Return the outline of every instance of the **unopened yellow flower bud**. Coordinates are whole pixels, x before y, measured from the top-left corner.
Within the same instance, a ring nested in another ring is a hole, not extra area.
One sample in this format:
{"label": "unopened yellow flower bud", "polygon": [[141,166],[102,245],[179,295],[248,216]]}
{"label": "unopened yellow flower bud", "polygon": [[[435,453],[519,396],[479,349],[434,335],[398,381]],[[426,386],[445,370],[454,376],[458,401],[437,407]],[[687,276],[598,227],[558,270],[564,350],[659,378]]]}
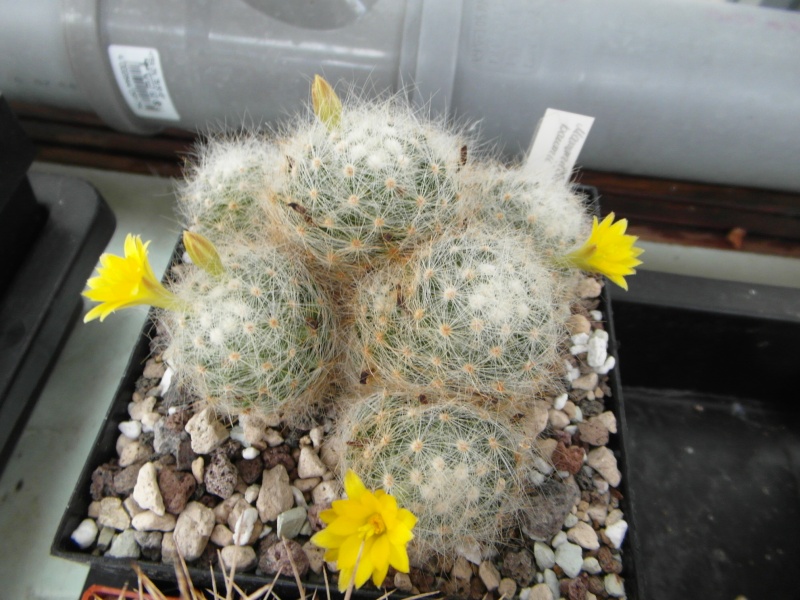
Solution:
{"label": "unopened yellow flower bud", "polygon": [[186,250],[193,264],[201,268],[213,276],[218,277],[222,275],[225,271],[217,250],[211,241],[207,238],[197,233],[188,231],[184,231],[183,236],[183,242]]}
{"label": "unopened yellow flower bud", "polygon": [[315,75],[311,88],[312,101],[314,112],[319,119],[331,130],[335,128],[340,124],[342,111],[342,103],[329,83],[319,75]]}

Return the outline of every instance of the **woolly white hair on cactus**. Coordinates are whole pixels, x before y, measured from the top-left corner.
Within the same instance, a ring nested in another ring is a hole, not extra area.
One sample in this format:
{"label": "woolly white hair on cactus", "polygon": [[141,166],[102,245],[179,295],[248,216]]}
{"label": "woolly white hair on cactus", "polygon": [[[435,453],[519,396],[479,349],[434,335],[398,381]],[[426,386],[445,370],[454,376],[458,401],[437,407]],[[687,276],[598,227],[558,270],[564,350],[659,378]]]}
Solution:
{"label": "woolly white hair on cactus", "polygon": [[300,122],[285,134],[281,148],[285,159],[286,178],[279,194],[278,215],[294,234],[294,239],[311,253],[317,263],[340,279],[349,277],[432,236],[452,220],[461,199],[459,170],[466,164],[466,149],[471,143],[462,133],[446,129],[443,124],[429,122],[398,101],[369,102],[353,99],[345,101],[337,120],[318,118]]}
{"label": "woolly white hair on cactus", "polygon": [[358,473],[368,487],[384,489],[418,517],[409,551],[420,562],[434,556],[453,556],[458,546],[477,544],[487,550],[502,541],[508,528],[515,524],[520,512],[527,507],[526,488],[542,476],[533,466],[533,449],[524,432],[496,413],[479,408],[463,398],[448,398],[431,393],[419,396],[407,393],[382,391],[363,398],[344,398],[346,406],[330,442],[342,458],[341,464],[342,474],[349,468]]}
{"label": "woolly white hair on cactus", "polygon": [[256,242],[267,238],[266,216],[263,206],[273,192],[274,183],[280,172],[280,160],[277,148],[263,137],[254,133],[243,133],[235,136],[212,136],[196,147],[193,159],[187,162],[185,177],[178,194],[178,211],[186,228],[204,235],[215,241],[224,242],[226,237],[240,236]]}
{"label": "woolly white hair on cactus", "polygon": [[472,229],[465,232],[442,236],[417,250],[405,265],[376,272],[361,281],[354,303],[354,326],[349,352],[349,373],[354,380],[368,373],[381,385],[398,387],[417,386],[490,396],[518,395],[529,397],[550,387],[560,374],[559,352],[566,341],[565,324],[570,307],[562,301],[561,282],[519,236]]}
{"label": "woolly white hair on cactus", "polygon": [[544,167],[538,169],[518,167],[509,168],[497,163],[471,169],[468,175],[471,190],[469,206],[465,206],[465,217],[478,221],[487,226],[504,230],[511,228],[524,234],[537,251],[549,257],[557,257],[577,246],[587,238],[591,229],[591,208],[580,194],[569,184],[556,180],[550,168]]}
{"label": "woolly white hair on cactus", "polygon": [[170,342],[165,354],[180,384],[186,387],[191,397],[223,414],[235,415],[248,411],[264,414],[280,413],[290,422],[300,422],[321,399],[334,358],[334,315],[328,299],[301,264],[288,259],[272,246],[241,243],[219,248],[225,272],[217,276],[193,265],[181,266],[179,280],[172,286],[175,294],[190,307],[184,311],[164,311],[159,321]]}

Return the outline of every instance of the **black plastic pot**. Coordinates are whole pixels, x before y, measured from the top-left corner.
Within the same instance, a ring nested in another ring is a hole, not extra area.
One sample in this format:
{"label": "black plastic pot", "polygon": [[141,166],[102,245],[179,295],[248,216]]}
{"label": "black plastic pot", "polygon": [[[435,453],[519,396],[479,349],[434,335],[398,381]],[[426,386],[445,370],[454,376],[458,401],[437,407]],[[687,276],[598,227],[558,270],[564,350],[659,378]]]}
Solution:
{"label": "black plastic pot", "polygon": [[[129,559],[115,559],[80,551],[69,536],[86,516],[91,499],[89,492],[92,473],[96,467],[116,458],[115,443],[119,434],[118,423],[128,419],[127,406],[150,350],[149,343],[153,333],[151,325],[146,325],[130,358],[126,370],[92,450],[83,469],[55,537],[51,550],[53,554],[68,559],[90,564],[93,573],[104,573],[103,582],[110,578],[116,583],[133,578]],[[619,433],[613,437],[608,447],[616,454],[623,477],[619,491],[622,495],[622,507],[629,529],[622,549],[627,597],[633,600],[643,597],[638,591],[635,509],[628,487],[626,448],[626,420],[618,368],[609,372],[609,382],[612,392],[611,398],[607,398],[607,408],[616,414]],[[141,560],[137,562],[154,581],[168,582],[174,580],[173,566]],[[609,354],[615,354],[616,343],[612,310],[608,295],[604,291],[599,308],[606,317],[606,328],[610,335]],[[274,577],[243,573],[237,575],[237,582],[244,590],[253,590],[271,581]],[[297,598],[294,579],[281,578],[275,589],[282,598]],[[198,586],[209,585],[211,579],[207,569],[191,568],[191,575]],[[309,594],[317,590],[318,594],[326,594],[322,580],[313,580],[306,584]],[[384,592],[363,587],[354,597],[377,598]],[[589,194],[589,201],[596,205],[597,191],[587,187],[584,192]],[[174,260],[180,255],[177,250]]]}

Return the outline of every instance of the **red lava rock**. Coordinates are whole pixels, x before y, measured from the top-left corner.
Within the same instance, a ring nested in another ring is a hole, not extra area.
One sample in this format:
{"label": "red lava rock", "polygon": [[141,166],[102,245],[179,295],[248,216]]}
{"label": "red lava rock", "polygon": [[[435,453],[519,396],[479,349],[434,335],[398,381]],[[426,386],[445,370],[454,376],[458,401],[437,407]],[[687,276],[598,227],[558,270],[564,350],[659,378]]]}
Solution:
{"label": "red lava rock", "polygon": [[93,500],[98,501],[104,497],[115,496],[114,485],[114,477],[119,468],[107,463],[98,467],[93,471],[90,486],[90,493]]}
{"label": "red lava rock", "polygon": [[181,471],[190,471],[192,462],[199,456],[191,449],[191,442],[188,438],[182,440],[174,454],[177,469]]}
{"label": "red lava rock", "polygon": [[[299,543],[293,540],[282,540],[268,546],[262,543],[259,553],[259,558],[258,565],[260,570],[270,575],[274,575],[279,573],[286,576],[293,576],[292,560],[301,578],[305,576],[309,569],[310,565],[308,558]],[[291,561],[289,557],[291,553]]]}
{"label": "red lava rock", "polygon": [[589,576],[587,579],[587,588],[590,593],[597,595],[605,595],[605,587],[603,581],[600,577],[594,576]]}
{"label": "red lava rock", "polygon": [[238,473],[225,452],[215,452],[210,463],[206,469],[204,477],[204,481],[207,491],[224,499],[229,498],[234,492],[238,479]]}
{"label": "red lava rock", "polygon": [[292,457],[290,448],[284,445],[274,447],[265,449],[261,455],[264,465],[264,469],[270,470],[279,464],[282,464],[290,474],[296,470],[296,460]]}
{"label": "red lava rock", "polygon": [[127,496],[132,493],[137,481],[139,471],[144,463],[137,463],[122,469],[114,474],[113,479],[113,486],[115,494],[122,496]]}
{"label": "red lava rock", "polygon": [[235,461],[234,464],[243,481],[248,485],[255,483],[262,475],[264,468],[262,457],[258,456],[251,460],[241,458]]}
{"label": "red lava rock", "polygon": [[158,474],[158,483],[163,499],[166,511],[177,516],[184,510],[189,499],[196,489],[196,482],[192,474],[178,471],[173,468],[163,468]]}
{"label": "red lava rock", "polygon": [[435,577],[431,574],[421,569],[412,569],[409,574],[413,586],[417,588],[422,594],[432,590],[435,582]]}
{"label": "red lava rock", "polygon": [[584,451],[581,447],[575,446],[565,446],[563,442],[559,442],[552,456],[553,463],[557,470],[562,471],[566,471],[574,475],[580,471],[583,465]]}
{"label": "red lava rock", "polygon": [[566,590],[561,591],[567,595],[565,596],[570,600],[585,600],[588,589],[587,574],[581,574],[583,575],[566,581]]}
{"label": "red lava rock", "polygon": [[530,553],[524,549],[517,552],[510,552],[506,553],[501,566],[501,574],[505,577],[512,579],[522,588],[527,587],[533,580],[536,570],[533,566],[533,559]]}
{"label": "red lava rock", "polygon": [[613,557],[611,550],[608,547],[604,546],[600,548],[597,554],[597,559],[601,567],[605,573],[614,573],[619,574],[622,570],[622,563]]}

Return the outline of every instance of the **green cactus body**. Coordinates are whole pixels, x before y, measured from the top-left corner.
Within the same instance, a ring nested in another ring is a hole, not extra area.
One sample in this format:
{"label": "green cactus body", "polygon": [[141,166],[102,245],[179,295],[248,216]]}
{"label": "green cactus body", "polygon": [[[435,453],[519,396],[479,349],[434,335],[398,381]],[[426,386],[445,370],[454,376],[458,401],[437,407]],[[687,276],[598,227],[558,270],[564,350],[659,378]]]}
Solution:
{"label": "green cactus body", "polygon": [[289,421],[296,421],[307,414],[319,397],[334,359],[334,317],[327,299],[302,266],[289,260],[271,246],[250,246],[244,243],[219,249],[226,272],[218,279],[191,265],[181,267],[182,275],[172,291],[191,306],[189,310],[179,313],[165,311],[161,318],[170,340],[166,356],[181,382],[200,402],[212,406],[221,413],[235,415],[247,410],[266,414],[280,412]]}
{"label": "green cactus body", "polygon": [[565,322],[569,315],[569,306],[561,301],[560,279],[539,262],[537,254],[526,249],[525,241],[508,233],[500,234],[472,230],[451,236],[443,236],[419,249],[404,266],[384,270],[367,277],[360,286],[355,303],[354,330],[350,347],[350,373],[363,379],[364,371],[372,374],[380,385],[391,387],[409,385],[497,397],[507,395],[528,397],[549,387],[560,374],[558,358],[561,344],[565,341]]}
{"label": "green cactus body", "polygon": [[535,479],[530,445],[520,431],[498,416],[462,400],[384,392],[348,401],[348,407],[340,419],[332,442],[342,455],[342,472],[350,468],[362,478],[368,488],[381,488],[395,497],[400,505],[412,511],[418,518],[410,548],[411,555],[424,561],[432,555],[453,555],[459,547],[471,547],[476,543],[487,549],[502,541],[504,532],[515,523],[519,511],[525,507],[524,491],[529,480]]}
{"label": "green cactus body", "polygon": [[468,142],[459,135],[447,132],[443,127],[418,120],[411,110],[392,103],[345,106],[339,125],[330,129],[319,119],[298,127],[283,143],[287,174],[281,195],[282,211],[297,239],[323,268],[350,277],[432,235],[453,218],[460,199],[458,172],[463,163],[462,152]]}
{"label": "green cactus body", "polygon": [[263,241],[267,235],[266,218],[263,205],[272,193],[272,188],[280,170],[277,148],[256,134],[244,134],[237,137],[212,137],[197,148],[195,160],[188,163],[185,178],[178,195],[178,210],[186,228],[216,241],[224,241],[227,237],[243,236],[253,241]]}
{"label": "green cactus body", "polygon": [[525,170],[521,168],[508,168],[501,165],[489,165],[482,168],[473,169],[467,176],[471,182],[470,218],[487,226],[504,230],[509,228],[524,234],[536,250],[547,257],[558,257],[578,246],[588,237],[591,227],[590,208],[581,195],[575,192],[571,185],[555,180],[550,172]]}

